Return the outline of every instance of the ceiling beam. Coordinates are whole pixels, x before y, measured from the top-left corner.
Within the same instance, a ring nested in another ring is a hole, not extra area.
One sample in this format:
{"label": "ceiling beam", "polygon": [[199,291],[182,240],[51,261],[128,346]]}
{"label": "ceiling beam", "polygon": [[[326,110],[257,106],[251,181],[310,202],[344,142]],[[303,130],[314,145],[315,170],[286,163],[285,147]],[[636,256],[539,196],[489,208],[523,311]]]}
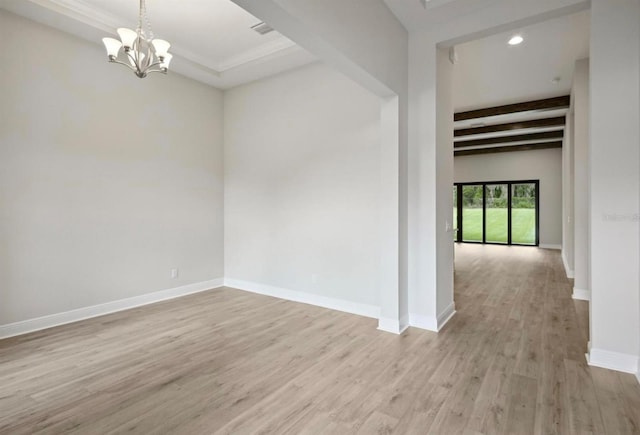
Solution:
{"label": "ceiling beam", "polygon": [[562,141],[557,141],[553,142],[547,142],[530,144],[505,146],[494,147],[465,150],[460,150],[454,151],[454,156],[464,156],[497,153],[520,151],[538,150],[558,148],[562,148]]}
{"label": "ceiling beam", "polygon": [[550,139],[562,139],[564,135],[564,130],[557,130],[559,131],[542,132],[538,133],[522,134],[487,138],[454,142],[454,148],[488,145],[503,143],[507,143],[523,141],[532,141]]}
{"label": "ceiling beam", "polygon": [[488,108],[455,113],[454,116],[454,121],[459,121],[514,113],[538,110],[548,110],[568,108],[570,105],[570,95],[558,97],[499,106]]}
{"label": "ceiling beam", "polygon": [[477,127],[460,129],[454,130],[454,137],[463,136],[505,131],[533,128],[537,128],[561,126],[565,126],[565,118],[564,116],[558,117],[515,122]]}

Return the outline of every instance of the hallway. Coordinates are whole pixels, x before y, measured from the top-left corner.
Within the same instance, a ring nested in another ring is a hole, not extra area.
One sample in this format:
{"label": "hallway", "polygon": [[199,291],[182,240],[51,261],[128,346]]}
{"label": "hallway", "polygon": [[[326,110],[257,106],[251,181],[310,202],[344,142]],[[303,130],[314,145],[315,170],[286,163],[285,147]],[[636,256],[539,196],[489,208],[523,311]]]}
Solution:
{"label": "hallway", "polygon": [[[525,247],[513,247],[490,245],[456,244],[455,296],[458,319],[448,332],[477,338],[469,342],[481,343],[488,358],[479,362],[484,379],[476,397],[473,414],[467,427],[485,433],[494,433],[501,425],[504,412],[521,432],[528,433],[535,427],[535,433],[638,433],[640,429],[640,388],[634,376],[588,366],[585,357],[588,339],[588,303],[571,299],[571,281],[566,278],[559,251]],[[514,421],[514,412],[519,415]]]}

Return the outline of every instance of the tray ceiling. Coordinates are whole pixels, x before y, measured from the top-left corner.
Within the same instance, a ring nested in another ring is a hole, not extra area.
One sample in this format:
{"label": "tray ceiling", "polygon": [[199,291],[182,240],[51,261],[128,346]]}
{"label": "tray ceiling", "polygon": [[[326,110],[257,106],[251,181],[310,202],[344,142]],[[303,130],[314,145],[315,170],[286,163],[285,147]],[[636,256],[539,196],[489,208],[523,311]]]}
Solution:
{"label": "tray ceiling", "polygon": [[[170,41],[174,55],[172,70],[208,84],[224,89],[316,61],[315,57],[276,31],[261,35],[250,28],[261,21],[238,6],[230,0],[147,0],[148,14],[155,36]],[[136,28],[138,12],[138,0],[0,0],[0,7],[34,20],[76,35],[101,45],[101,37],[115,34],[116,27]]]}

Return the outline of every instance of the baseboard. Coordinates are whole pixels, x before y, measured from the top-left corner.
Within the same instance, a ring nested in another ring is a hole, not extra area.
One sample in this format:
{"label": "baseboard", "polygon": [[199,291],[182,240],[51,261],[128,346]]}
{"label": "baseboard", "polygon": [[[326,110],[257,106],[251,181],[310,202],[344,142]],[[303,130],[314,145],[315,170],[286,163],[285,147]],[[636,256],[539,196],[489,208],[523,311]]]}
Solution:
{"label": "baseboard", "polygon": [[225,279],[223,284],[227,287],[250,292],[274,297],[287,300],[331,309],[372,318],[379,318],[379,307],[371,305],[352,302],[341,299],[328,297],[305,292],[281,288],[273,286],[240,280],[234,279]]}
{"label": "baseboard", "polygon": [[438,315],[438,331],[440,331],[449,321],[456,313],[455,307],[455,303],[453,301],[445,310]]}
{"label": "baseboard", "polygon": [[380,317],[377,330],[388,332],[395,334],[400,334],[404,332],[409,326],[408,321],[408,317],[405,317],[399,320],[388,318]]}
{"label": "baseboard", "polygon": [[6,338],[79,321],[158,302],[221,287],[225,284],[223,278],[190,284],[183,286],[142,295],[77,309],[4,325],[0,325],[0,338]]}
{"label": "baseboard", "polygon": [[565,254],[563,250],[561,256],[563,264],[567,277],[568,278],[573,279],[575,275],[574,276],[574,271],[568,266],[568,262],[565,256]]}
{"label": "baseboard", "polygon": [[409,313],[409,322],[410,326],[435,332],[440,331],[445,325],[456,313],[454,301],[437,316],[426,316],[413,313]]}
{"label": "baseboard", "polygon": [[592,348],[587,356],[588,364],[592,366],[633,374],[637,376],[640,371],[640,357],[636,355],[627,354],[604,350],[602,349]]}
{"label": "baseboard", "polygon": [[561,250],[562,248],[562,246],[561,245],[553,244],[539,244],[539,248],[546,249]]}
{"label": "baseboard", "polygon": [[437,318],[434,316],[427,316],[421,315],[414,313],[409,313],[409,322],[410,326],[434,332],[438,332]]}
{"label": "baseboard", "polygon": [[636,378],[639,383],[640,383],[640,369],[636,374]]}
{"label": "baseboard", "polygon": [[581,289],[574,287],[573,290],[572,298],[576,300],[579,300],[590,301],[591,294],[590,290],[582,289]]}
{"label": "baseboard", "polygon": [[404,332],[410,325],[409,320],[409,315],[408,313],[406,314],[400,318],[400,333]]}

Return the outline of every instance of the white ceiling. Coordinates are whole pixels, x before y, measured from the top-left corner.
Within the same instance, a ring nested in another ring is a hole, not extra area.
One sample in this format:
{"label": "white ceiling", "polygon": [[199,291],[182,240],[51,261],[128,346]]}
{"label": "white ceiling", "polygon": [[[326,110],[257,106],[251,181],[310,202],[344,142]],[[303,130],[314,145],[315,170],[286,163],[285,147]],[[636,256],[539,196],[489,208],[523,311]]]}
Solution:
{"label": "white ceiling", "polygon": [[[228,0],[147,0],[148,14],[156,36],[171,41],[174,57],[171,70],[223,89],[281,72],[317,60],[314,56],[277,32],[260,35],[249,28],[260,20]],[[456,46],[458,61],[454,68],[454,108],[458,111],[569,93],[574,61],[588,55],[589,11],[554,19],[520,29],[526,41],[512,48],[505,43],[514,32],[502,33]],[[100,44],[101,37],[114,33],[117,27],[136,27],[139,0],[0,0],[1,7]],[[406,27],[410,28],[448,20],[504,0],[384,0]],[[550,81],[558,75],[562,78],[557,86]]]}
{"label": "white ceiling", "polygon": [[[589,56],[589,10],[533,24],[538,18],[525,18],[514,11],[514,20],[532,25],[456,45],[458,60],[454,68],[454,109],[460,111],[538,99],[566,94],[570,91],[575,60]],[[409,31],[428,31],[434,28],[444,28],[451,22],[465,18],[469,21],[489,22],[498,15],[526,6],[538,0],[383,0],[389,8]],[[519,46],[509,46],[506,42],[514,33],[521,33],[526,40]],[[572,8],[576,10],[588,7],[587,3],[574,2]],[[555,77],[561,77],[558,84],[551,83]],[[512,25],[501,23],[503,29]]]}
{"label": "white ceiling", "polygon": [[414,31],[424,29],[428,29],[436,24],[443,23],[455,18],[468,14],[487,7],[494,3],[505,0],[383,0],[389,8],[409,31]]}
{"label": "white ceiling", "polygon": [[[456,111],[466,110],[569,94],[571,87],[575,60],[589,56],[589,33],[590,11],[585,11],[553,19],[516,30],[490,36],[456,46],[458,59],[453,69],[454,105]],[[524,43],[512,47],[506,43],[515,34],[521,34],[524,38]],[[557,76],[561,80],[556,84],[551,81]]]}
{"label": "white ceiling", "polygon": [[[230,0],[147,0],[147,9],[150,22],[155,35],[172,43],[171,51],[174,55],[171,70],[223,89],[281,72],[317,60],[312,55],[276,31],[262,36],[250,28],[261,21],[238,6]],[[138,16],[138,0],[0,0],[0,7],[95,42],[101,45],[101,37],[114,34],[117,27],[136,28]]]}

